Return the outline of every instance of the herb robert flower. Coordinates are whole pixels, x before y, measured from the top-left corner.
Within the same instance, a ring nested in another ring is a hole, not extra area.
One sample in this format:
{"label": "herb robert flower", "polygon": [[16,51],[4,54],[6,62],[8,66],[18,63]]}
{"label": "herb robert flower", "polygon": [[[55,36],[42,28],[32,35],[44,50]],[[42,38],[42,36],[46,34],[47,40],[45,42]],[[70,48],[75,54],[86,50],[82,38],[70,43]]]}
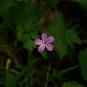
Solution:
{"label": "herb robert flower", "polygon": [[53,49],[53,47],[50,43],[54,41],[54,37],[53,36],[49,36],[47,39],[47,34],[45,33],[44,32],[41,36],[42,40],[38,39],[37,39],[33,42],[37,45],[41,45],[38,47],[38,50],[39,52],[43,52],[45,48],[46,47],[48,51],[52,51]]}

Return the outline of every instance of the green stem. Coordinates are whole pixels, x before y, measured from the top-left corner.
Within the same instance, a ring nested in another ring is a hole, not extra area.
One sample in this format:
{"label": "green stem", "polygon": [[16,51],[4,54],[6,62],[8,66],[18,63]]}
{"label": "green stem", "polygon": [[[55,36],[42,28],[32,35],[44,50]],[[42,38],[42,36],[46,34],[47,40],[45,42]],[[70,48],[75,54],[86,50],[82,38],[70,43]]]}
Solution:
{"label": "green stem", "polygon": [[50,62],[49,64],[49,68],[48,69],[47,76],[46,80],[45,87],[47,87],[48,83],[49,76],[49,72],[51,64]]}
{"label": "green stem", "polygon": [[30,63],[31,65],[31,60],[32,52],[33,51],[29,50],[28,57],[28,61],[29,69],[27,71],[27,81],[28,87],[31,87],[31,67]]}

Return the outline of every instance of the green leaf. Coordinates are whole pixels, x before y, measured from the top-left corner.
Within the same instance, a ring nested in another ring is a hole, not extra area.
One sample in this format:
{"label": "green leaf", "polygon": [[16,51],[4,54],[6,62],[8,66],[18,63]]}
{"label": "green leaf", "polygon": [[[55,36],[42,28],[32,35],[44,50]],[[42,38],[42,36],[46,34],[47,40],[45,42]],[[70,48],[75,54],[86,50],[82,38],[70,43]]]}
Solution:
{"label": "green leaf", "polygon": [[74,30],[66,30],[65,35],[66,40],[68,44],[74,43],[81,44],[81,41],[77,34],[74,32],[72,31]]}
{"label": "green leaf", "polygon": [[37,59],[33,59],[35,60],[32,60],[30,64],[23,69],[22,71],[17,74],[14,78],[11,76],[7,79],[7,81],[5,85],[5,87],[17,87],[15,86],[16,84],[18,79],[31,67],[29,66],[33,66],[31,65],[37,61]]}
{"label": "green leaf", "polygon": [[56,77],[58,76],[58,73],[55,71],[53,71],[53,76]]}
{"label": "green leaf", "polygon": [[34,39],[38,39],[39,37],[38,32],[31,32],[31,38]]}
{"label": "green leaf", "polygon": [[58,46],[57,53],[59,54],[61,55],[59,55],[61,59],[64,57],[67,52],[68,47],[66,42],[64,38],[60,38],[62,39],[58,40],[57,45]]}
{"label": "green leaf", "polygon": [[[36,4],[34,5],[33,3],[29,3],[28,7],[29,5],[29,7],[25,12],[25,13],[18,18],[15,22],[15,24],[22,24],[26,23],[32,18],[38,17],[37,18],[39,19],[40,18],[42,14],[40,13],[42,13],[42,9],[37,5]],[[29,1],[30,0],[28,0],[28,1]],[[32,20],[31,19],[31,21],[32,21]]]}
{"label": "green leaf", "polygon": [[26,34],[22,34],[21,41],[23,42],[27,41],[30,37],[30,34],[28,33]]}
{"label": "green leaf", "polygon": [[50,3],[50,7],[53,7],[57,5],[58,4],[58,0],[51,0]]}
{"label": "green leaf", "polygon": [[37,22],[33,24],[32,27],[32,31],[36,32],[37,31],[39,30],[42,25],[42,23],[38,22]]}
{"label": "green leaf", "polygon": [[81,25],[77,24],[73,26],[69,29],[74,31]]}
{"label": "green leaf", "polygon": [[8,14],[7,16],[6,14],[3,24],[4,27],[7,27],[16,21],[20,16],[24,15],[30,6],[33,6],[31,4],[33,3],[30,3],[30,0],[26,3],[23,1],[17,2],[15,6]]}
{"label": "green leaf", "polygon": [[[79,3],[81,7],[82,7],[84,12],[87,10],[87,1],[85,0],[70,0],[78,3]],[[86,14],[85,13],[85,15],[86,15]]]}
{"label": "green leaf", "polygon": [[4,15],[5,12],[9,10],[9,8],[11,8],[13,4],[13,0],[0,0],[0,15]]}
{"label": "green leaf", "polygon": [[47,53],[46,49],[42,52],[41,51],[41,55],[44,56],[42,57],[46,59],[47,57]]}
{"label": "green leaf", "polygon": [[86,47],[85,51],[81,51],[79,54],[79,60],[81,71],[81,73],[83,77],[83,79],[87,81],[87,49]]}
{"label": "green leaf", "polygon": [[63,87],[85,87],[81,85],[81,84],[69,82],[65,82],[62,86]]}
{"label": "green leaf", "polygon": [[26,77],[20,82],[20,86],[22,87],[24,85],[22,84],[26,84],[27,80],[27,77]]}
{"label": "green leaf", "polygon": [[[9,77],[6,82],[5,85],[5,87],[10,87],[14,84],[15,85],[16,84],[13,79],[14,79],[12,75],[9,75]],[[14,85],[13,87],[15,87]]]}
{"label": "green leaf", "polygon": [[53,23],[53,27],[50,28],[50,30],[53,35],[55,39],[54,44],[59,48],[55,49],[57,50],[57,55],[58,53],[61,59],[65,56],[65,55],[67,52],[68,46],[65,39],[64,34],[64,33],[66,29],[65,23],[64,22],[63,17],[61,13],[60,12]]}
{"label": "green leaf", "polygon": [[58,13],[58,15],[55,19],[54,23],[53,23],[55,31],[57,31],[55,33],[59,34],[59,35],[64,33],[64,32],[66,28],[63,18],[62,14],[60,13]]}
{"label": "green leaf", "polygon": [[[18,38],[18,40],[22,41],[24,46],[26,49],[30,49],[33,50],[33,48],[36,48],[36,45],[34,43],[33,39],[36,39],[39,38],[38,32],[37,32],[39,29],[37,29],[38,28],[40,27],[41,24],[35,21],[37,21],[38,18],[37,17],[32,17],[27,22],[24,23],[24,26],[22,25],[17,26],[16,31],[17,32],[17,38]],[[34,30],[34,29],[36,29]],[[36,23],[35,22],[36,22]]]}
{"label": "green leaf", "polygon": [[22,26],[20,25],[16,27],[17,39],[20,40],[22,39],[22,35],[24,30]]}
{"label": "green leaf", "polygon": [[25,24],[24,22],[24,28],[28,30],[28,29],[31,30],[32,30],[33,24],[37,21],[38,17],[30,17],[26,22]]}
{"label": "green leaf", "polygon": [[19,74],[15,76],[15,78],[13,78],[13,76],[10,75],[5,85],[5,87],[15,87],[16,84],[18,79],[28,70],[29,66],[27,66],[20,72],[19,73]]}
{"label": "green leaf", "polygon": [[24,47],[27,49],[33,50],[33,48],[36,48],[36,44],[35,46],[34,41],[29,38],[26,42],[23,43]]}
{"label": "green leaf", "polygon": [[65,69],[59,72],[58,75],[63,75],[72,70],[76,68],[78,65],[76,65],[76,66]]}
{"label": "green leaf", "polygon": [[87,44],[87,40],[81,40],[81,42]]}
{"label": "green leaf", "polygon": [[26,33],[28,32],[24,33],[24,31],[25,31],[21,25],[20,25],[16,27],[17,38],[18,40],[23,42],[27,41],[30,37],[30,33]]}
{"label": "green leaf", "polygon": [[70,0],[73,1],[77,2],[81,4],[86,4],[87,6],[87,1],[85,0]]}
{"label": "green leaf", "polygon": [[[15,24],[19,24],[30,23],[28,22],[32,23],[32,20],[34,22],[35,20],[35,23],[40,16],[41,12],[39,7],[37,7],[37,5],[32,4],[34,3],[29,2],[27,10],[25,10],[24,14],[19,17],[15,22]],[[36,9],[37,9],[37,10],[36,11]]]}
{"label": "green leaf", "polygon": [[63,17],[61,13],[60,12],[53,23],[53,27],[50,27],[50,30],[55,39],[54,44],[59,48],[56,48],[57,54],[59,54],[59,55],[61,59],[64,58],[65,54],[66,55],[68,47],[68,45],[71,46],[74,44],[72,43],[81,44],[81,41],[77,34],[76,35],[75,31],[79,26],[79,24],[77,24],[69,29],[66,29],[65,23],[64,22]]}
{"label": "green leaf", "polygon": [[65,69],[59,72],[58,73],[54,71],[53,73],[54,77],[58,77],[63,75],[76,68],[78,65],[76,65],[76,66]]}

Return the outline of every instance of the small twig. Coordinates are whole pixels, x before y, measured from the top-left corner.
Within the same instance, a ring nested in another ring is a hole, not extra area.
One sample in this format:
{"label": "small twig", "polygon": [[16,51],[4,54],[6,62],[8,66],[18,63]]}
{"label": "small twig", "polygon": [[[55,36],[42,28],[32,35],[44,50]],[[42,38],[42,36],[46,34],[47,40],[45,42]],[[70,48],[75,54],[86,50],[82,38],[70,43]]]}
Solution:
{"label": "small twig", "polygon": [[47,75],[46,80],[45,87],[47,87],[49,75],[50,65],[51,67],[51,62],[49,62],[49,65]]}

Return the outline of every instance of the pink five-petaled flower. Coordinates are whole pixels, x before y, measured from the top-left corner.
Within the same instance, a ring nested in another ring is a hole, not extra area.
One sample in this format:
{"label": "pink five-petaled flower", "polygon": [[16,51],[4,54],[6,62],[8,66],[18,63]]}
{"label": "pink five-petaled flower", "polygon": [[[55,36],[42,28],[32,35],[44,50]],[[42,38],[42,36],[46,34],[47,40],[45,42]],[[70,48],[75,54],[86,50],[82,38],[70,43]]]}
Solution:
{"label": "pink five-petaled flower", "polygon": [[41,45],[38,47],[38,51],[41,52],[43,52],[45,48],[46,47],[48,51],[52,51],[53,49],[53,47],[50,43],[54,41],[54,37],[53,36],[49,36],[47,39],[47,34],[45,33],[44,32],[41,36],[42,40],[38,39],[36,39],[34,43],[37,45]]}

